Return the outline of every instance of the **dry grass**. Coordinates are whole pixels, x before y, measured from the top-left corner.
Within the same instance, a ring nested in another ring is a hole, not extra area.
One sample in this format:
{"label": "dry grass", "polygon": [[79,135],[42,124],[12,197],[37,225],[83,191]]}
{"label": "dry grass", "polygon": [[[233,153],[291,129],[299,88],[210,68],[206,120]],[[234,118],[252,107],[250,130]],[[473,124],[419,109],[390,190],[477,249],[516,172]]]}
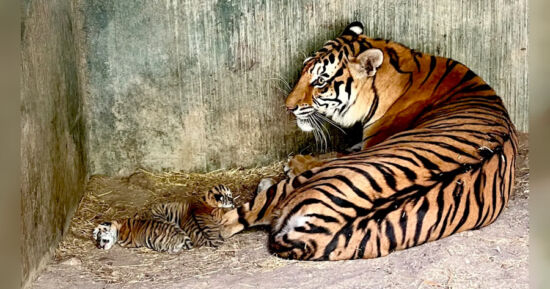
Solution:
{"label": "dry grass", "polygon": [[[141,170],[126,178],[112,178],[100,176],[93,176],[87,186],[87,190],[71,223],[68,233],[56,251],[55,261],[76,264],[96,276],[96,280],[100,280],[110,283],[125,282],[123,283],[176,278],[181,281],[186,276],[195,278],[216,273],[219,269],[226,269],[227,265],[220,267],[221,260],[235,271],[247,267],[254,267],[259,270],[273,268],[290,262],[273,257],[259,262],[243,263],[241,257],[234,252],[246,246],[250,250],[265,250],[265,242],[260,240],[265,233],[255,231],[237,237],[230,243],[217,248],[197,248],[177,255],[163,254],[145,248],[127,249],[116,247],[107,252],[95,249],[91,236],[92,229],[101,221],[138,216],[146,216],[150,206],[157,203],[177,200],[200,195],[205,191],[218,184],[223,184],[232,189],[237,206],[251,199],[258,183],[263,177],[271,177],[277,180],[282,178],[282,162],[265,167],[249,169],[220,170],[204,174],[194,173],[153,173]],[[174,262],[181,265],[170,274],[171,270],[166,264]],[[116,257],[122,254],[128,255],[128,259]],[[122,264],[119,259],[125,260]]]}

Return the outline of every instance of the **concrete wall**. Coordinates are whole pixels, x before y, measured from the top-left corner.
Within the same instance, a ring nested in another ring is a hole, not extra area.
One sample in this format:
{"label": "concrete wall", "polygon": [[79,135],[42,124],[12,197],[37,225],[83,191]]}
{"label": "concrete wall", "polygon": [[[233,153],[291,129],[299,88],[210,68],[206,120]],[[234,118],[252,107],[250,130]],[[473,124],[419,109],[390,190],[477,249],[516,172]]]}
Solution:
{"label": "concrete wall", "polygon": [[283,82],[294,83],[306,55],[319,48],[323,42],[337,35],[349,21],[356,20],[364,21],[367,35],[392,39],[422,51],[454,58],[466,64],[492,84],[504,99],[518,128],[527,130],[527,0],[462,1],[450,0],[397,0],[375,1],[353,0],[346,1],[272,0],[253,1],[243,0],[165,1],[145,0],[127,1],[96,0],[82,1],[85,18],[86,92],[86,108],[88,135],[89,169],[92,174],[126,174],[139,167],[155,170],[207,170],[235,166],[252,166],[268,162],[305,147],[309,137],[299,132],[282,108],[286,87]]}
{"label": "concrete wall", "polygon": [[23,285],[28,283],[43,264],[49,257],[50,253],[63,234],[83,192],[86,176],[84,142],[85,133],[82,110],[82,96],[80,92],[78,75],[79,65],[75,35],[77,28],[74,17],[72,0],[55,0],[41,1],[25,0],[21,5],[21,140],[21,257]]}

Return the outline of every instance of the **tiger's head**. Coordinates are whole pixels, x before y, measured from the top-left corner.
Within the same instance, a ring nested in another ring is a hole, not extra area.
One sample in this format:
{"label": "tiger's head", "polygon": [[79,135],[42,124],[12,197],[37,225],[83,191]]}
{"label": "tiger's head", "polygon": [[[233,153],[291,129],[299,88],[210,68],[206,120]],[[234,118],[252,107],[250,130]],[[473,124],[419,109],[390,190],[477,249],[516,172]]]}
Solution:
{"label": "tiger's head", "polygon": [[104,222],[98,225],[93,231],[93,239],[95,243],[97,248],[101,249],[108,250],[118,241],[118,235],[119,227],[118,222],[114,221],[112,222]]}
{"label": "tiger's head", "polygon": [[205,193],[204,197],[204,201],[211,207],[216,208],[234,208],[234,200],[230,189],[223,185],[217,185]]}
{"label": "tiger's head", "polygon": [[300,78],[286,100],[286,108],[296,116],[299,128],[304,131],[312,131],[319,128],[320,120],[332,122],[344,127],[349,127],[360,121],[364,121],[370,110],[374,113],[371,107],[380,105],[380,103],[374,104],[376,90],[372,84],[384,62],[384,52],[367,41],[367,37],[362,35],[363,25],[359,22],[352,22],[340,36],[333,40],[328,41],[325,45],[312,56],[305,59]]}

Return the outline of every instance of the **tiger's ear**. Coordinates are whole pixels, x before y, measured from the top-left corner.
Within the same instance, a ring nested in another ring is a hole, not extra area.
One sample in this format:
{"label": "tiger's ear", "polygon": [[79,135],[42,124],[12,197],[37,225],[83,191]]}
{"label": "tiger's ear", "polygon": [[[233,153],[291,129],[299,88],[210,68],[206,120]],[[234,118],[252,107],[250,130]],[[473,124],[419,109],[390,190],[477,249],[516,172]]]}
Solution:
{"label": "tiger's ear", "polygon": [[351,23],[343,30],[345,31],[341,34],[343,35],[346,35],[357,36],[363,33],[364,27],[362,23],[358,21],[356,21]]}
{"label": "tiger's ear", "polygon": [[371,77],[375,75],[377,70],[381,65],[383,61],[383,52],[379,49],[375,48],[371,48],[363,52],[356,57],[349,59],[349,65],[350,71],[354,80],[361,79],[367,77]]}

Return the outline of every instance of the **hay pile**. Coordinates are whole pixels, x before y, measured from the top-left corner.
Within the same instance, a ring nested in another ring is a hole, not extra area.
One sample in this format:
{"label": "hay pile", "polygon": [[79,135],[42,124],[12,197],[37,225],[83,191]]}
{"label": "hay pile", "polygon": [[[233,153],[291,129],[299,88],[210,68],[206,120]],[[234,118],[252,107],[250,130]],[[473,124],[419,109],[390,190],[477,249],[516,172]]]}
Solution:
{"label": "hay pile", "polygon": [[[199,196],[205,191],[218,184],[224,184],[232,190],[237,206],[248,201],[252,198],[257,185],[262,178],[269,177],[279,180],[283,177],[282,170],[283,163],[279,162],[266,167],[247,169],[221,170],[204,174],[194,173],[152,173],[142,169],[126,178],[112,178],[100,176],[93,176],[88,184],[87,189],[71,223],[67,234],[56,251],[54,262],[79,265],[81,270],[95,275],[94,279],[110,283],[129,283],[147,281],[158,281],[182,280],[188,277],[198,277],[215,274],[217,270],[230,268],[237,270],[247,266],[257,269],[276,267],[290,262],[267,256],[264,261],[256,262],[242,262],[246,256],[240,256],[234,252],[245,246],[251,250],[265,250],[265,232],[255,231],[237,236],[227,243],[218,248],[197,248],[174,255],[156,252],[145,248],[129,249],[116,246],[108,251],[96,249],[91,238],[91,232],[96,225],[103,221],[140,216],[147,216],[149,208],[154,204],[162,202],[176,201],[192,196]],[[222,260],[225,265],[220,267]]]}

